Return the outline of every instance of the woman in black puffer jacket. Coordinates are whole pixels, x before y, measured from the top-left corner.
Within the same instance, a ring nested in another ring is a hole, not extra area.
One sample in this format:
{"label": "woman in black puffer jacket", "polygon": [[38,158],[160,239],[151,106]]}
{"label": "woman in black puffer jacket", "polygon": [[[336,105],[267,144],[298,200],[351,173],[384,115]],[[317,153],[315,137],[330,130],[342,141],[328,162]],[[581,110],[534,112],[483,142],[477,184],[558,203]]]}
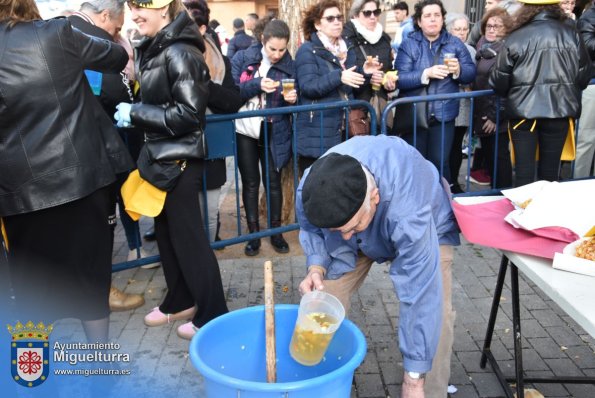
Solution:
{"label": "woman in black puffer jacket", "polygon": [[[168,167],[179,167],[182,171],[173,188],[168,191],[162,212],[155,218],[155,231],[168,291],[161,305],[153,309],[144,319],[148,326],[162,325],[175,320],[193,319],[178,328],[178,335],[189,340],[198,329],[214,318],[228,312],[225,300],[218,264],[205,233],[198,197],[203,185],[204,158],[207,154],[204,134],[205,114],[209,93],[208,85],[210,77],[201,51],[206,48],[196,25],[190,18],[180,0],[154,0],[150,3],[138,1],[129,2],[133,20],[139,27],[140,33],[145,37],[137,48],[136,61],[140,84],[141,103],[133,104],[128,119],[126,113],[127,104],[119,104],[119,120],[128,120],[134,125],[145,130],[145,135],[148,141],[159,139],[164,144],[153,147],[153,160],[163,153],[169,144],[181,136],[195,133],[199,138],[198,148],[190,159],[182,158],[167,162],[151,162],[149,168]],[[139,159],[139,170],[143,176],[142,163]],[[140,154],[147,149],[147,143]]]}
{"label": "woman in black puffer jacket", "polygon": [[[489,85],[501,96],[507,98],[507,111],[509,118],[509,127],[514,151],[516,176],[515,187],[535,181],[535,169],[537,164],[537,178],[556,182],[559,174],[560,158],[572,118],[579,117],[581,109],[581,92],[588,84],[591,77],[591,63],[584,45],[576,29],[565,23],[566,17],[558,4],[552,4],[552,0],[520,0],[524,5],[516,14],[516,27],[507,39],[497,58],[496,65],[490,76]],[[539,143],[539,158],[538,165],[535,154]]]}

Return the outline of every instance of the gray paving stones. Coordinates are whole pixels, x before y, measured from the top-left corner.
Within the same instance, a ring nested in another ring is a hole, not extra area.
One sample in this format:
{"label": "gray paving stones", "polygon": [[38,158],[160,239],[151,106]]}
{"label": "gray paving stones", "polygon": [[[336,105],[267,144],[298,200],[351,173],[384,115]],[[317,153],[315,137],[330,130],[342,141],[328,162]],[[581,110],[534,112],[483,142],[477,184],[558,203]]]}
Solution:
{"label": "gray paving stones", "polygon": [[[148,329],[143,322],[143,316],[162,300],[166,286],[161,268],[146,270],[137,268],[114,274],[114,284],[129,293],[144,293],[146,304],[138,310],[111,314],[111,334],[131,355],[136,373],[133,379],[143,383],[157,378],[163,396],[182,397],[204,397],[204,382],[188,358],[188,342],[178,338],[175,329],[181,322]],[[500,257],[495,250],[478,247],[465,242],[455,252],[455,263],[453,269],[453,304],[457,312],[451,381],[459,389],[454,398],[494,398],[505,396],[489,364],[482,370],[479,363]],[[386,265],[375,264],[364,284],[353,298],[349,318],[358,325],[367,338],[368,352],[364,363],[356,370],[351,398],[399,397],[402,378],[402,358],[398,350],[395,329],[398,324],[399,303],[394,293]],[[595,376],[595,340],[577,325],[536,286],[523,279],[523,274],[520,283],[524,365],[527,375],[544,376],[556,374]],[[240,258],[220,261],[221,274],[230,310],[263,304],[262,258]],[[491,350],[506,375],[514,374],[511,308],[510,279],[507,274]],[[295,303],[299,301],[298,285],[305,274],[304,256],[273,257],[276,303]],[[544,384],[534,386],[547,397],[595,398],[595,389],[592,385]],[[81,333],[80,323],[70,320],[60,321],[62,333]],[[123,261],[127,253],[124,241],[119,239],[119,247],[115,248],[114,262]],[[144,246],[152,254],[157,252],[154,244]]]}

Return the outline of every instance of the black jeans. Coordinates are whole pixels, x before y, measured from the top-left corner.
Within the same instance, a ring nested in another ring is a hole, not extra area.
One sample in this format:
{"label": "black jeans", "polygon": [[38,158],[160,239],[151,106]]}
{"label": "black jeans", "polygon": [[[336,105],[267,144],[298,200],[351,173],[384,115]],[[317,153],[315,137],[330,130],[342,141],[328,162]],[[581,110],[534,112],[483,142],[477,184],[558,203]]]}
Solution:
{"label": "black jeans", "polygon": [[[520,119],[511,119],[509,123],[515,156],[515,186],[521,186],[536,181],[535,174],[537,165],[537,180],[557,181],[559,177],[560,159],[569,127],[569,118],[557,118],[555,119],[528,119],[521,123]],[[538,144],[539,145],[538,162],[535,156]],[[533,132],[529,131],[534,125]]]}
{"label": "black jeans", "polygon": [[[236,134],[238,151],[238,165],[241,176],[242,184],[242,197],[246,213],[247,221],[251,223],[257,222],[259,218],[258,211],[258,204],[259,190],[262,171],[263,183],[266,190],[266,173],[265,150],[269,147],[264,144],[263,133],[260,139],[256,139],[240,134]],[[269,150],[268,160],[269,190],[270,203],[268,203],[270,209],[271,221],[280,221],[281,217],[282,198],[281,181],[281,172],[275,168],[270,149]],[[271,131],[269,128],[269,136]]]}
{"label": "black jeans", "polygon": [[[495,167],[495,156],[496,134],[484,137],[480,137],[484,159],[484,163],[492,180],[492,186],[495,188],[510,188],[512,185],[512,167],[509,148],[509,138],[507,133],[502,133],[497,135],[498,142],[497,165]],[[494,166],[496,169],[496,176],[495,185],[493,180],[494,172]]]}
{"label": "black jeans", "polygon": [[211,320],[228,311],[217,260],[210,246],[204,226],[198,198],[203,186],[204,160],[189,160],[174,189],[167,194],[163,210],[155,219],[155,232],[168,292],[159,308],[162,313],[175,313],[196,306],[197,311],[192,321],[196,327],[201,327]]}
{"label": "black jeans", "polygon": [[462,156],[462,143],[465,135],[468,130],[468,126],[455,126],[453,140],[451,147],[449,159],[450,174],[451,178],[453,184],[458,184],[458,177],[459,175],[463,157]]}

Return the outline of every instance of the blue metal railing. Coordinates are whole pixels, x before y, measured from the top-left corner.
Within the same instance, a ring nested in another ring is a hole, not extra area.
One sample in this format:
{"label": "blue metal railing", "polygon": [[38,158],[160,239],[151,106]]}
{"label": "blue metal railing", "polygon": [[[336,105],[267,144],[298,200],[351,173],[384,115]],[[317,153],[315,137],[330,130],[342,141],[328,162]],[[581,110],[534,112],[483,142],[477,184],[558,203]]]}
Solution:
{"label": "blue metal railing", "polygon": [[[215,114],[207,115],[207,126],[206,131],[209,148],[209,159],[230,156],[234,158],[235,191],[236,202],[237,236],[235,237],[211,243],[211,248],[216,249],[258,238],[262,238],[299,229],[297,222],[276,228],[271,228],[269,187],[270,179],[268,174],[269,158],[269,151],[265,150],[265,175],[262,180],[265,186],[267,209],[267,227],[258,232],[242,234],[239,179],[237,159],[237,144],[235,140],[235,120],[254,117],[264,117],[292,115],[292,126],[294,154],[293,158],[294,178],[294,198],[298,183],[297,161],[295,139],[298,133],[296,128],[297,114],[305,112],[318,112],[317,116],[320,120],[320,135],[321,155],[325,152],[324,143],[324,111],[336,109],[343,109],[343,116],[346,128],[345,137],[349,135],[349,127],[347,121],[348,112],[350,108],[366,108],[370,116],[370,131],[375,135],[378,130],[375,110],[369,102],[360,100],[350,100],[348,101],[326,102],[307,105],[288,106],[277,108],[248,111],[232,114]],[[159,256],[148,257],[119,263],[112,265],[112,273],[152,263],[159,260]],[[224,143],[217,139],[221,131],[209,128],[214,125],[233,129],[232,134],[223,134]],[[264,123],[263,133],[265,146],[269,143],[269,129],[268,124]],[[208,217],[208,203],[204,194],[204,222],[206,228]],[[203,188],[206,192],[206,181],[203,177],[204,184]],[[210,151],[212,146],[216,147],[214,151]],[[233,123],[225,125],[226,121]]]}
{"label": "blue metal railing", "polygon": [[[321,103],[310,105],[289,106],[279,108],[249,111],[233,114],[207,115],[207,127],[216,123],[229,122],[233,123],[237,119],[259,116],[263,117],[289,114],[293,116],[292,128],[293,138],[294,198],[298,183],[297,148],[296,114],[303,112],[320,111],[343,108],[346,130],[344,138],[348,137],[347,115],[349,107],[363,107],[367,109],[370,116],[371,133],[376,135],[377,129],[376,113],[369,102],[358,100]],[[237,149],[235,138],[231,138],[230,146],[225,150],[216,152],[216,156],[226,155],[234,157],[235,165],[234,169],[235,175],[237,230],[237,237],[223,240],[210,244],[214,249],[219,248],[252,240],[299,229],[297,222],[280,227],[264,229],[257,233],[241,234],[241,223],[239,185],[237,161]],[[389,103],[382,114],[380,122],[380,134],[388,134],[387,119],[393,117],[392,109],[398,110],[398,106],[407,103],[421,103],[441,101],[443,106],[446,101],[470,99],[469,115],[473,115],[475,98],[495,95],[493,90],[475,91],[399,98]],[[500,193],[500,189],[495,187],[497,175],[497,164],[498,138],[499,134],[495,134],[494,166],[491,178],[492,186],[488,189],[470,192],[470,179],[473,121],[470,116],[467,131],[469,136],[465,193],[456,195],[461,196],[496,195]],[[154,262],[160,257],[152,256],[147,258],[115,264],[113,268],[113,272]],[[266,150],[264,182],[267,188],[267,204],[271,202],[268,194],[269,180],[268,172],[269,152]],[[320,125],[321,155],[324,151],[323,144],[324,131],[322,130],[324,115],[320,112]],[[500,117],[500,98],[496,104],[496,131],[499,131]],[[444,146],[444,121],[441,121],[441,145]],[[264,133],[265,137],[265,143],[268,143],[268,127],[265,123]],[[414,110],[414,147],[417,129]],[[270,211],[267,205],[267,222],[270,227]],[[444,160],[442,157],[439,171],[442,176]],[[578,122],[574,133],[578,135]],[[590,84],[595,84],[594,78]]]}

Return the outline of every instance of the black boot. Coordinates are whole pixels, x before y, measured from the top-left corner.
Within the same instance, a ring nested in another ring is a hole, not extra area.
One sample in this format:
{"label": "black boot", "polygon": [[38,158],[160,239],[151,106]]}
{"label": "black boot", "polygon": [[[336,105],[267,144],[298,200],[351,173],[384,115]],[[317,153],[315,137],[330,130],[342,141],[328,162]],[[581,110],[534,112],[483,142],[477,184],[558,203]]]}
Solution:
{"label": "black boot", "polygon": [[[244,251],[245,255],[250,256],[255,256],[259,254],[259,250],[261,245],[261,239],[253,239],[248,242],[245,247]],[[250,233],[255,232],[259,232],[259,225],[258,221],[256,222],[248,222],[248,228]]]}
{"label": "black boot", "polygon": [[[289,251],[289,247],[282,234],[271,235],[271,244],[276,252],[283,254],[284,253],[288,253]],[[279,221],[271,221],[271,227],[274,228],[279,227],[281,226],[281,222]]]}

